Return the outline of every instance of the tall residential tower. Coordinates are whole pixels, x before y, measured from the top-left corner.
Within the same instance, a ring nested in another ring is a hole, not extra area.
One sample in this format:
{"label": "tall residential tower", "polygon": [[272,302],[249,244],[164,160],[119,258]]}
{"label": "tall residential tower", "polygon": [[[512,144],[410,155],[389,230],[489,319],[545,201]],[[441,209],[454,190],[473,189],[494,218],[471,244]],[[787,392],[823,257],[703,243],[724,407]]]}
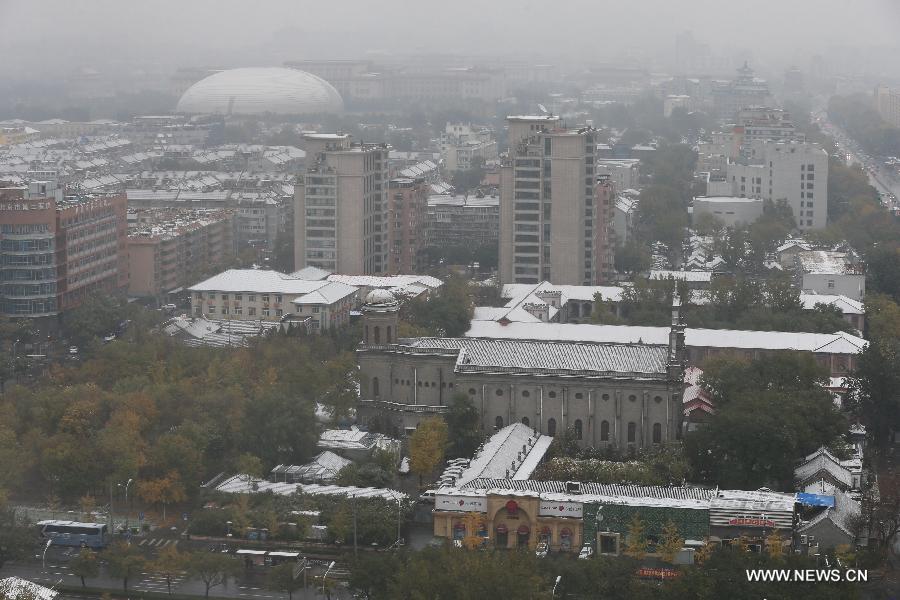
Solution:
{"label": "tall residential tower", "polygon": [[501,170],[500,249],[500,278],[505,283],[535,283],[549,281],[556,284],[595,285],[605,280],[610,270],[608,234],[612,210],[607,210],[613,199],[611,184],[605,176],[598,182],[595,170],[596,131],[590,127],[571,129],[561,127],[557,117],[545,116],[513,116],[508,118],[509,154]]}
{"label": "tall residential tower", "polygon": [[348,274],[383,274],[388,268],[387,210],[388,176],[388,145],[352,143],[347,134],[305,134],[306,165],[303,177],[296,185],[294,218],[295,238],[295,269],[313,266],[334,272]]}

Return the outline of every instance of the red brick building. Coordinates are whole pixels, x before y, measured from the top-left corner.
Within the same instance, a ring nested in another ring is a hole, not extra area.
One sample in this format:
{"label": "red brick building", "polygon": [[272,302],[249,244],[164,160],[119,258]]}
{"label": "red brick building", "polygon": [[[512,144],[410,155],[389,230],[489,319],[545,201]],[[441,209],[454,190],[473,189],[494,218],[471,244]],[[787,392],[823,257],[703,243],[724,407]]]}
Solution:
{"label": "red brick building", "polygon": [[113,195],[71,196],[63,199],[44,188],[5,187],[0,189],[0,315],[11,317],[39,317],[54,316],[77,306],[90,294],[97,291],[110,292],[124,290],[128,284],[126,199],[123,194]]}
{"label": "red brick building", "polygon": [[425,223],[429,190],[428,182],[419,179],[398,178],[390,180],[388,199],[388,242],[389,254],[387,271],[391,274],[408,274],[417,272],[417,257],[425,245]]}

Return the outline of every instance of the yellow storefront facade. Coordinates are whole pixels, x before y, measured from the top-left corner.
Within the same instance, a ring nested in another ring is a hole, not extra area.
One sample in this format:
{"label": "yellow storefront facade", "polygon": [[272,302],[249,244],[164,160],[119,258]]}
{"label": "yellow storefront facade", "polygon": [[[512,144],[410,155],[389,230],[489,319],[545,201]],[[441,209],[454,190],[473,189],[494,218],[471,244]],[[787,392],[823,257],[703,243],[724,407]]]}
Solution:
{"label": "yellow storefront facade", "polygon": [[541,541],[548,541],[551,551],[566,552],[577,552],[581,547],[583,536],[580,504],[566,502],[553,502],[542,500],[537,492],[511,490],[501,494],[471,490],[441,490],[436,496],[434,514],[434,536],[462,540],[469,536],[476,536],[483,539],[485,544],[494,548],[533,548]]}

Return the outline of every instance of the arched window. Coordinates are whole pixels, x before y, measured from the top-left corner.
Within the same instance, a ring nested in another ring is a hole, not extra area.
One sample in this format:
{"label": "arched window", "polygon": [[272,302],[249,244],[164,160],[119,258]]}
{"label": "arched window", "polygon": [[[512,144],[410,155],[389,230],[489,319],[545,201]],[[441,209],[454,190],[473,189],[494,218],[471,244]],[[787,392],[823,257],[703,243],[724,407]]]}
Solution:
{"label": "arched window", "polygon": [[652,435],[652,439],[655,444],[661,443],[662,433],[661,423],[655,423],[653,426]]}
{"label": "arched window", "polygon": [[375,325],[374,330],[374,344],[380,344],[381,340],[380,331],[380,327]]}
{"label": "arched window", "polygon": [[574,426],[575,436],[577,440],[583,440],[583,425],[581,419],[575,419]]}
{"label": "arched window", "polygon": [[551,436],[551,437],[555,436],[556,430],[556,426],[557,424],[555,418],[549,418],[547,425],[547,435]]}
{"label": "arched window", "polygon": [[627,426],[627,442],[632,443],[636,441],[636,422],[629,422]]}
{"label": "arched window", "polygon": [[523,417],[521,421],[523,425],[530,426],[530,421],[528,417],[526,416],[527,417]]}
{"label": "arched window", "polygon": [[377,399],[380,395],[379,383],[379,379],[377,377],[373,377],[372,382],[372,387],[373,397]]}
{"label": "arched window", "polygon": [[609,432],[610,426],[609,421],[603,420],[600,425],[600,441],[609,441]]}
{"label": "arched window", "polygon": [[387,326],[386,331],[386,343],[391,345],[392,341],[392,328],[391,326]]}
{"label": "arched window", "polygon": [[495,428],[499,430],[503,428],[503,419],[500,415],[495,418]]}

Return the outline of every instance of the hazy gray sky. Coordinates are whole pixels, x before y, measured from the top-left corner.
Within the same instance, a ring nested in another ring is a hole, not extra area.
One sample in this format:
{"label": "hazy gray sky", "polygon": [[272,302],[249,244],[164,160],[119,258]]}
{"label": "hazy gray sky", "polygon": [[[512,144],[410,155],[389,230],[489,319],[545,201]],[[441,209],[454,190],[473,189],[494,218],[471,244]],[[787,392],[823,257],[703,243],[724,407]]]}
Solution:
{"label": "hazy gray sky", "polygon": [[834,45],[895,46],[900,21],[900,1],[896,0],[571,0],[336,0],[141,0],[1,0],[0,72],[37,74],[75,66],[121,66],[135,61],[167,68],[174,65],[278,63],[289,58],[348,58],[370,53],[408,54],[513,55],[525,52],[531,57],[557,61],[565,57],[602,59],[626,54],[659,59],[671,54],[675,33],[690,29],[696,38],[723,52],[744,50],[778,68],[784,63],[799,62]]}

